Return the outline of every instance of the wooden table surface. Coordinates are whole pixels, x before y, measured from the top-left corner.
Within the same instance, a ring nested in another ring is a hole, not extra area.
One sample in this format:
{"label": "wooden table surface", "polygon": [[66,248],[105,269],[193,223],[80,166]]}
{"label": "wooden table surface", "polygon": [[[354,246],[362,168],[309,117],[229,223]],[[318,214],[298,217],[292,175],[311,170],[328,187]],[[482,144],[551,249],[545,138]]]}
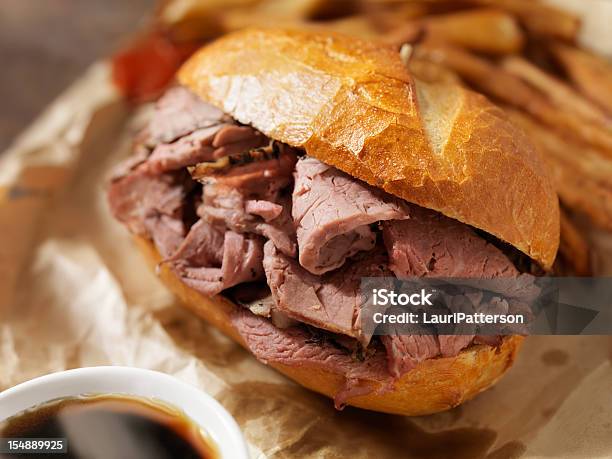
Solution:
{"label": "wooden table surface", "polygon": [[0,74],[0,152],[4,151],[18,133],[27,126],[46,105],[83,72],[85,68],[95,60],[112,52],[142,25],[154,7],[156,0],[0,0],[0,60],[2,67]]}

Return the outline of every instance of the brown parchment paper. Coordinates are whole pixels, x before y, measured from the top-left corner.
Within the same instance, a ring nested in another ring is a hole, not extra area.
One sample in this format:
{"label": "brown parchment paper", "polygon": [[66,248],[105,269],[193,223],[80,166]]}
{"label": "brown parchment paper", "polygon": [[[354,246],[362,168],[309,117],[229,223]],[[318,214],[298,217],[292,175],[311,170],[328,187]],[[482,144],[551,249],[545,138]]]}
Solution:
{"label": "brown parchment paper", "polygon": [[[110,168],[129,153],[130,138],[141,122],[144,109],[131,113],[110,85],[108,65],[99,62],[61,96],[0,159],[0,390],[45,373],[78,367],[107,364],[136,366],[166,372],[197,386],[216,397],[234,415],[243,430],[254,458],[332,458],[337,457],[372,458],[586,458],[612,457],[612,339],[608,337],[529,337],[516,365],[497,386],[460,407],[434,416],[411,418],[378,414],[349,408],[340,413],[334,410],[331,401],[302,389],[255,360],[249,354],[179,306],[141,259],[125,229],[113,220],[107,208],[103,188]],[[612,236],[594,233],[596,251],[601,261],[598,274],[612,275]]]}

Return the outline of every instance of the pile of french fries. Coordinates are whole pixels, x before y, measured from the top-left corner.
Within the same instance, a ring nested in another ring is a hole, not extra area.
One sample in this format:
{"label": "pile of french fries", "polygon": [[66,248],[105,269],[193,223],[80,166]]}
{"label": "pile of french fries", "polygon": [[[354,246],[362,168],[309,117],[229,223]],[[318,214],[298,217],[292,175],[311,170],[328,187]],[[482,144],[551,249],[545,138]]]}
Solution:
{"label": "pile of french fries", "polygon": [[577,16],[533,0],[255,0],[166,0],[158,10],[158,24],[178,43],[189,41],[204,42],[227,32],[252,25],[278,25],[327,29],[378,40],[395,45],[415,77],[431,82],[458,82],[481,92],[506,110],[513,122],[525,130],[545,158],[552,172],[562,206],[562,232],[561,255],[566,265],[576,274],[589,274],[592,265],[588,245],[575,224],[576,216],[606,230],[612,230],[612,66],[609,61],[576,45],[581,22]]}

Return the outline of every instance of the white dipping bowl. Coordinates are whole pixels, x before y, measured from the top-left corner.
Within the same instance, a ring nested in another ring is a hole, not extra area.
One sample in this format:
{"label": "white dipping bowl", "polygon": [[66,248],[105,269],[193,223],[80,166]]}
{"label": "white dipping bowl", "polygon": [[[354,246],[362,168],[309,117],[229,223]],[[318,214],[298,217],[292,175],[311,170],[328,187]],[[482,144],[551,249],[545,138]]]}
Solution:
{"label": "white dipping bowl", "polygon": [[137,368],[114,366],[101,366],[76,369],[54,373],[33,379],[8,389],[0,394],[0,422],[25,410],[55,399],[100,394],[119,394],[159,400],[180,409],[192,420],[206,432],[215,444],[221,459],[249,459],[248,450],[238,425],[228,412],[212,397],[196,388],[164,373]]}

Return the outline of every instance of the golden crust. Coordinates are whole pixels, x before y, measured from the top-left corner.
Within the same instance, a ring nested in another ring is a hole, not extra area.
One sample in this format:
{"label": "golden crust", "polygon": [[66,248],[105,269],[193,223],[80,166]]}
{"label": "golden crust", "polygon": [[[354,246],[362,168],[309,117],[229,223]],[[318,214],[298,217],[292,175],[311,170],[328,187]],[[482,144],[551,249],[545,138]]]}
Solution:
{"label": "golden crust", "polygon": [[559,243],[559,217],[558,200],[541,159],[523,133],[510,124],[503,112],[481,96],[458,86],[436,86],[413,80],[394,49],[381,44],[329,33],[291,30],[251,29],[231,34],[201,49],[179,70],[179,81],[241,122],[255,127],[270,137],[305,150],[307,154],[411,202],[437,211],[494,235],[519,249],[548,269],[553,263]]}
{"label": "golden crust", "polygon": [[[420,363],[412,370],[399,379],[392,389],[381,393],[376,393],[377,386],[371,394],[348,399],[348,405],[382,412],[405,415],[420,415],[429,414],[455,407],[496,383],[497,381],[513,363],[519,350],[523,338],[518,336],[506,337],[498,348],[483,345],[471,346],[455,357],[430,359]],[[229,318],[232,311],[237,306],[222,296],[210,297],[205,296],[187,286],[166,266],[159,267],[159,276],[166,286],[182,300],[187,307],[241,345],[246,346],[237,330],[232,326]],[[271,366],[296,382],[307,388],[332,398],[343,387],[344,377],[339,374],[304,365],[297,367],[274,363],[270,363]],[[136,242],[152,267],[157,266],[161,258],[152,243],[140,237],[136,237]]]}

